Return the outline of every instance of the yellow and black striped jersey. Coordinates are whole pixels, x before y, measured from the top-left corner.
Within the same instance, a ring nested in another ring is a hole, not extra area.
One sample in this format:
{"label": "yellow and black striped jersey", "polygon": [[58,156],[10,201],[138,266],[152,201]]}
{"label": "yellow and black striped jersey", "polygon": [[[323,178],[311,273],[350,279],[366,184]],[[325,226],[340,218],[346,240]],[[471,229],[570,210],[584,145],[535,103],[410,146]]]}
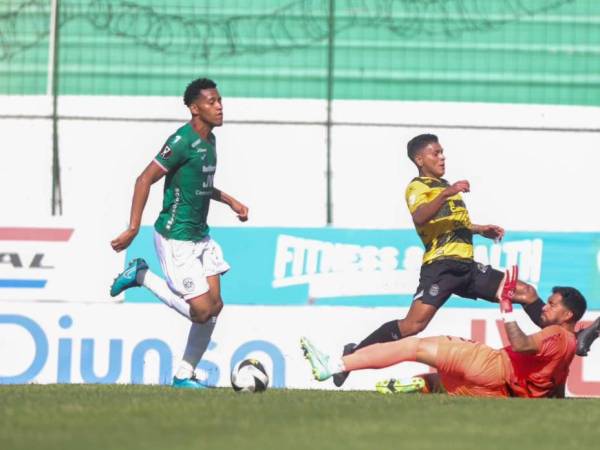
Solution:
{"label": "yellow and black striped jersey", "polygon": [[[473,259],[473,252],[471,223],[467,209],[460,193],[447,199],[441,208],[434,217],[422,226],[416,226],[416,230],[425,246],[425,252],[423,258],[423,265],[440,258]],[[446,180],[426,177],[416,177],[407,186],[405,197],[411,215],[422,205],[430,202],[435,198],[445,189],[450,186]]]}

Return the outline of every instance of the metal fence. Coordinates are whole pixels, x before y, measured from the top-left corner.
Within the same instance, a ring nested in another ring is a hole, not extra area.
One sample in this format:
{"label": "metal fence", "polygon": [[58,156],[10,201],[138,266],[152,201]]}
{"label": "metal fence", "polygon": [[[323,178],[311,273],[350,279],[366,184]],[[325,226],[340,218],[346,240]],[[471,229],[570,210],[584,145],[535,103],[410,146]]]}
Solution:
{"label": "metal fence", "polygon": [[[5,0],[0,3],[0,94],[43,94],[51,92],[52,48],[56,44],[55,70],[58,94],[91,95],[180,95],[181,86],[201,74],[214,78],[228,97],[254,97],[425,100],[588,105],[600,105],[600,2],[591,0],[219,0],[18,0]],[[58,9],[54,34],[51,18],[54,4]]]}

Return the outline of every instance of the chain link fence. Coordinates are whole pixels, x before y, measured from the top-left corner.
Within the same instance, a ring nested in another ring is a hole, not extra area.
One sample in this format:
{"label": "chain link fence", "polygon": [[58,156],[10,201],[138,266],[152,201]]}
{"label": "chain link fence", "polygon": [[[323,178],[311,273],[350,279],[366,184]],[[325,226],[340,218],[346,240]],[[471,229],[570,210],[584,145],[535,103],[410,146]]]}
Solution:
{"label": "chain link fence", "polygon": [[[180,95],[181,86],[200,75],[215,78],[227,97],[323,98],[351,99],[419,100],[586,105],[600,105],[600,2],[592,0],[222,0],[218,2],[209,0],[58,0],[56,63],[57,93],[61,95]],[[0,94],[21,95],[48,93],[52,2],[48,0],[4,0],[0,5]]]}

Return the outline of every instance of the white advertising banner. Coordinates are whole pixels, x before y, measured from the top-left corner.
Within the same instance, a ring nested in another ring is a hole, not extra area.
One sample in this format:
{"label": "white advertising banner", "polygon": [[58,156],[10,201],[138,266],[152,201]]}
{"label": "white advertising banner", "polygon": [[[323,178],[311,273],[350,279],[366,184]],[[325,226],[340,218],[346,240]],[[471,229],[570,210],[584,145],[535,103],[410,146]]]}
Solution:
{"label": "white advertising banner", "polygon": [[110,247],[110,230],[102,229],[101,221],[91,218],[74,223],[60,218],[44,220],[42,226],[0,226],[0,301],[43,301],[110,302],[114,300],[108,294],[113,277],[123,269],[123,255],[116,255]]}
{"label": "white advertising banner", "polygon": [[[130,383],[163,384],[170,382],[185,345],[189,322],[161,304],[92,304],[0,302],[0,384],[33,383]],[[220,316],[209,348],[198,368],[199,378],[214,386],[228,386],[231,367],[246,356],[253,356],[262,361],[269,373],[271,386],[276,388],[335,389],[330,380],[320,384],[312,379],[310,369],[299,347],[300,336],[307,336],[326,353],[338,354],[345,343],[358,341],[386,321],[406,315],[406,308],[368,308],[309,306],[227,306]],[[454,308],[440,311],[422,335],[453,335],[484,342],[493,347],[500,347],[506,342],[497,311],[491,310]],[[600,347],[595,347],[586,358],[575,357],[567,386],[569,396],[600,396]],[[373,390],[376,381],[391,377],[404,377],[429,371],[429,367],[416,363],[403,363],[386,369],[361,371],[351,374],[343,388],[347,390]],[[520,310],[517,319],[526,332],[533,332],[537,329]],[[583,322],[589,322],[594,317],[586,316]]]}

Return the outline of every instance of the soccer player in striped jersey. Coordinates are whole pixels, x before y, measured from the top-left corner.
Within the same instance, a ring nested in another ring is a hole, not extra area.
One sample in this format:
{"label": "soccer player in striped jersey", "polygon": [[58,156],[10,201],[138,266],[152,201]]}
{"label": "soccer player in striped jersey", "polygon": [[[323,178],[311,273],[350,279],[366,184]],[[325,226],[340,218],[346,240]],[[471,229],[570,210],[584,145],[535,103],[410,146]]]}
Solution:
{"label": "soccer player in striped jersey", "polygon": [[169,137],[163,147],[136,180],[131,210],[129,227],[110,243],[117,253],[127,248],[139,231],[143,211],[152,185],[165,177],[163,206],[155,223],[154,243],[166,280],[151,272],[143,259],[139,258],[132,260],[124,271],[117,276],[109,292],[114,297],[130,287],[143,286],[152,292],[164,303],[192,322],[183,358],[173,380],[173,386],[180,388],[201,388],[205,387],[194,376],[196,366],[207,348],[219,314],[223,306],[220,287],[220,276],[229,269],[219,245],[210,237],[207,217],[211,199],[227,204],[243,223],[248,219],[248,208],[238,200],[213,186],[213,181],[217,163],[216,140],[212,130],[223,124],[223,109],[221,96],[214,81],[202,77],[190,83],[184,92],[184,102],[191,112],[191,120]]}
{"label": "soccer player in striped jersey", "polygon": [[[461,180],[451,184],[444,179],[446,158],[438,137],[432,134],[422,134],[411,139],[407,145],[407,154],[418,170],[418,177],[414,178],[407,187],[405,198],[417,232],[425,247],[418,286],[408,313],[403,319],[388,321],[357,345],[345,344],[342,355],[376,343],[392,341],[414,335],[424,330],[437,311],[452,294],[473,299],[480,298],[497,303],[505,274],[487,265],[475,262],[472,240],[474,233],[499,242],[504,237],[504,229],[496,225],[473,225],[461,194],[471,191],[468,180]],[[544,304],[531,285],[518,281],[513,301],[523,305],[527,314],[538,326],[542,326],[541,317]],[[344,382],[349,373],[338,373],[332,379],[339,388]],[[586,341],[594,340],[592,334]]]}
{"label": "soccer player in striped jersey", "polygon": [[437,373],[421,375],[404,380],[386,380],[376,384],[377,391],[384,393],[399,393],[420,392],[424,393],[445,392],[451,395],[495,397],[523,397],[527,398],[564,397],[566,380],[576,347],[575,325],[585,312],[587,303],[578,290],[570,287],[555,287],[540,317],[541,331],[527,336],[516,323],[512,307],[512,299],[517,282],[517,272],[515,267],[511,274],[507,274],[507,279],[500,297],[500,307],[505,329],[510,345],[497,351],[486,345],[456,337],[440,336],[421,338],[409,337],[396,341],[370,345],[337,359],[331,358],[320,351],[306,338],[301,338],[301,347],[312,368],[313,376],[319,381],[324,381],[336,373],[355,370],[384,368],[404,361],[414,361],[426,364],[437,369]]}

